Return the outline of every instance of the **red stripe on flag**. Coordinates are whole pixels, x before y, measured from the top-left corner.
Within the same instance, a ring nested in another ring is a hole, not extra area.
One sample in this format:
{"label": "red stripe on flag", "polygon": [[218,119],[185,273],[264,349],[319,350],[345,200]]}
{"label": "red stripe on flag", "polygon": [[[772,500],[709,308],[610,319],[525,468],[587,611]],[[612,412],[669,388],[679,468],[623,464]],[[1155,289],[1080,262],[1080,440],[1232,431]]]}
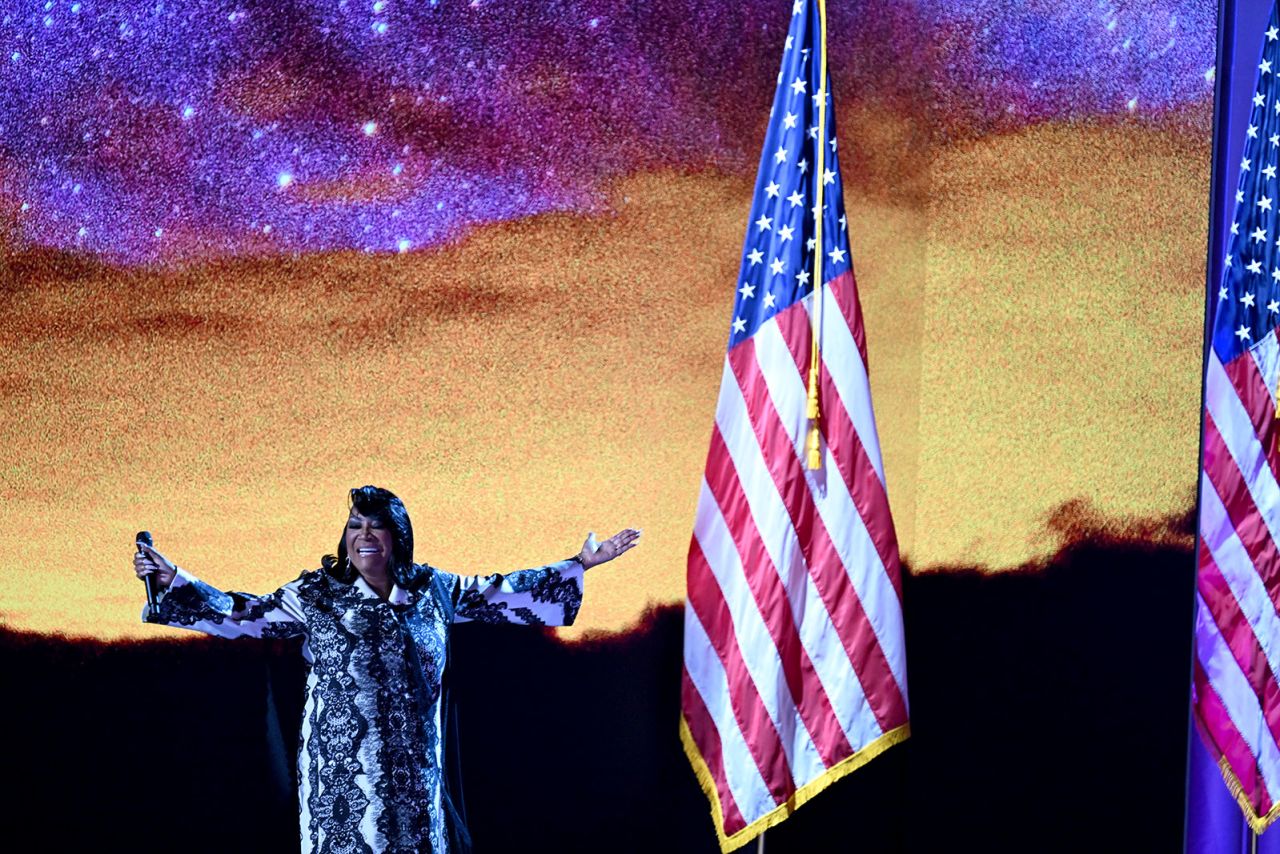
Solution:
{"label": "red stripe on flag", "polygon": [[695,536],[690,545],[688,561],[688,601],[705,629],[726,672],[730,702],[747,745],[766,785],[778,804],[784,801],[796,790],[779,734],[760,696],[756,685],[746,665],[727,604]]}
{"label": "red stripe on flag", "polygon": [[1271,733],[1280,744],[1280,685],[1276,684],[1275,676],[1253,630],[1208,548],[1202,539],[1199,556],[1198,589],[1235,660],[1253,689]]}
{"label": "red stripe on flag", "polygon": [[851,268],[832,279],[827,285],[831,292],[848,324],[855,341],[863,363],[869,369],[869,364],[861,311],[853,270]]}
{"label": "red stripe on flag", "polygon": [[747,824],[728,785],[724,767],[722,743],[716,726],[686,668],[682,668],[682,709],[692,737],[713,780],[723,812],[723,819],[726,835],[744,828]]}
{"label": "red stripe on flag", "polygon": [[[706,472],[708,484],[719,508],[733,508],[734,523],[726,525],[732,536],[743,566],[747,583],[775,645],[792,698],[817,748],[824,764],[830,767],[854,752],[832,707],[830,700],[800,639],[787,593],[751,514],[747,498],[717,426],[713,439]],[[711,465],[710,457],[722,454],[720,464]]]}
{"label": "red stripe on flag", "polygon": [[1239,468],[1230,454],[1222,436],[1210,414],[1206,410],[1204,434],[1204,470],[1226,509],[1229,518],[1263,583],[1273,606],[1280,607],[1280,551],[1256,505]]}
{"label": "red stripe on flag", "polygon": [[1272,452],[1276,437],[1275,420],[1275,406],[1271,393],[1252,356],[1247,352],[1222,366],[1252,424],[1254,432],[1259,438],[1266,451],[1273,473],[1277,471]]}
{"label": "red stripe on flag", "polygon": [[[1247,799],[1259,815],[1265,815],[1271,808],[1272,803],[1264,784],[1254,755],[1233,724],[1220,698],[1209,681],[1201,663],[1197,658],[1194,668],[1194,679],[1197,696],[1196,707],[1206,728],[1214,742],[1214,751],[1225,757],[1236,776]],[[1249,773],[1240,773],[1247,768]]]}
{"label": "red stripe on flag", "polygon": [[[825,526],[818,513],[793,442],[781,422],[756,359],[754,339],[746,339],[729,352],[728,360],[744,397],[750,421],[762,450],[766,465],[787,509],[816,588],[825,605],[881,729],[886,732],[907,720],[905,704],[885,655],[859,597]],[[749,515],[749,508],[744,506],[724,515],[732,528],[742,523],[742,515]]]}
{"label": "red stripe on flag", "polygon": [[[895,529],[886,492],[857,432],[825,364],[820,364],[819,372],[821,413],[819,426],[859,514],[871,538],[900,603],[902,599],[900,561]],[[803,381],[808,383],[812,336],[810,319],[798,302],[777,315],[775,319]]]}

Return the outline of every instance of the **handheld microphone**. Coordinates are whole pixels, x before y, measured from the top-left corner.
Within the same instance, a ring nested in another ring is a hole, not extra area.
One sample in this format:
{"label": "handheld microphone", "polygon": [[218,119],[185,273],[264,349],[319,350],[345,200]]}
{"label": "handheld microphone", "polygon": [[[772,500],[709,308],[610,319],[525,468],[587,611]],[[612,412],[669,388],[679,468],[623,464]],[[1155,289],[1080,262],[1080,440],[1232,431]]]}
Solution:
{"label": "handheld microphone", "polygon": [[[148,604],[148,622],[153,622],[158,608],[157,594],[157,582],[154,572],[143,579],[145,585]],[[139,531],[135,538],[135,544],[141,543],[149,546],[153,546],[152,534],[148,531]]]}

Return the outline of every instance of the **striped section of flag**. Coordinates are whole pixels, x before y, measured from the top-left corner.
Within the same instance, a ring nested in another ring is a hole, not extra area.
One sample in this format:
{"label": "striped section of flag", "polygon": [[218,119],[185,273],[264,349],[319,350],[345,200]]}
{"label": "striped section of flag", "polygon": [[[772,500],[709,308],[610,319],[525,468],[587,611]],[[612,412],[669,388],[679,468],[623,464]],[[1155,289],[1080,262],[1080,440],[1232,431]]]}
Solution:
{"label": "striped section of flag", "polygon": [[1223,277],[1212,306],[1211,341],[1206,360],[1196,608],[1193,700],[1196,725],[1254,831],[1261,832],[1280,814],[1280,617],[1280,457],[1277,453],[1276,380],[1280,362],[1276,323],[1280,322],[1280,257],[1276,209],[1280,204],[1277,171],[1280,161],[1280,101],[1275,73],[1280,70],[1280,26],[1273,8],[1260,60],[1235,198],[1229,253],[1223,261]]}
{"label": "striped section of flag", "polygon": [[[825,72],[823,7],[820,0],[798,0],[794,5],[748,226],[720,392],[689,553],[681,727],[685,749],[709,798],[722,847],[726,852],[746,843],[818,792],[909,734],[899,558],[870,396],[864,331],[849,253],[830,91]],[[815,326],[818,331],[819,469],[807,469],[808,389]]]}

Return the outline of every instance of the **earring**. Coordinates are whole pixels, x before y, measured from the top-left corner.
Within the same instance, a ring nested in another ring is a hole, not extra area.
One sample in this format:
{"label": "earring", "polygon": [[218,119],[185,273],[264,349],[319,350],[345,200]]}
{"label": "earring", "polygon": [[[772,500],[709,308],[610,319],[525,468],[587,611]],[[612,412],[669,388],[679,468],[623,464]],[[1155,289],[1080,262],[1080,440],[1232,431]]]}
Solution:
{"label": "earring", "polygon": [[346,559],[346,568],[348,572],[353,569],[353,565],[351,560],[349,556]]}

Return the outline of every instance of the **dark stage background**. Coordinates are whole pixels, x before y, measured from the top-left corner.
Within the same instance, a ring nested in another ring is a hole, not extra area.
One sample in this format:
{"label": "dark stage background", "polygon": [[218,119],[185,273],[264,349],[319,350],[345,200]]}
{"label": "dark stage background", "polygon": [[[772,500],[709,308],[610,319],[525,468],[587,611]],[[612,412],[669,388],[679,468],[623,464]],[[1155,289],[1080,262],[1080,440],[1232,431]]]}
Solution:
{"label": "dark stage background", "polygon": [[[1189,533],[1188,519],[1157,522],[1141,531],[1100,530],[1067,509],[1059,518],[1060,549],[1048,561],[996,576],[964,567],[906,578],[905,599],[912,678],[912,738],[824,793],[766,836],[768,852],[831,850],[935,852],[963,847],[985,851],[1175,851],[1181,846],[1191,552],[1169,543]],[[158,640],[109,644],[6,631],[0,638],[6,684],[11,687],[1,723],[12,740],[6,763],[17,790],[3,799],[5,826],[40,847],[88,851],[115,842],[136,851],[297,850],[295,787],[288,775],[299,721],[303,672],[297,650],[280,643]],[[675,738],[681,649],[679,606],[652,609],[634,631],[565,644],[548,634],[508,627],[459,626],[455,670],[467,807],[478,851],[596,850],[694,852],[718,851],[704,800]]]}

